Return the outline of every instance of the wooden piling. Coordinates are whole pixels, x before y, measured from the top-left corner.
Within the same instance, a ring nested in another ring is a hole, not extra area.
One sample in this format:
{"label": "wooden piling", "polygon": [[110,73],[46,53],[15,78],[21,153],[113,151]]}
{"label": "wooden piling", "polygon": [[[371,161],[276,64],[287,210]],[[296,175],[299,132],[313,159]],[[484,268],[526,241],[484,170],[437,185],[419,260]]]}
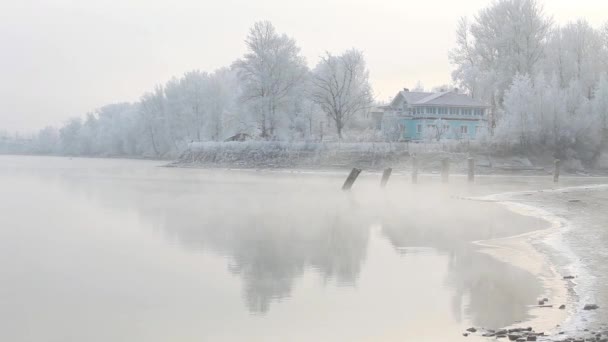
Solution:
{"label": "wooden piling", "polygon": [[388,181],[390,177],[392,172],[392,168],[388,168],[384,170],[381,181],[381,185],[380,183],[381,188],[385,188]]}
{"label": "wooden piling", "polygon": [[448,183],[449,177],[449,160],[448,158],[444,158],[442,161],[442,167],[441,171],[442,181],[444,183]]}
{"label": "wooden piling", "polygon": [[560,172],[560,167],[561,161],[558,159],[557,158],[554,162],[554,169],[553,176],[553,180],[556,184],[559,180]]}
{"label": "wooden piling", "polygon": [[352,187],[357,178],[361,172],[361,169],[355,168],[353,168],[345,181],[343,185],[342,190],[347,191],[349,191]]}
{"label": "wooden piling", "polygon": [[474,182],[475,174],[475,161],[473,158],[469,158],[467,159],[468,165],[468,182]]}
{"label": "wooden piling", "polygon": [[416,155],[412,156],[412,183],[415,184],[418,182],[418,161]]}

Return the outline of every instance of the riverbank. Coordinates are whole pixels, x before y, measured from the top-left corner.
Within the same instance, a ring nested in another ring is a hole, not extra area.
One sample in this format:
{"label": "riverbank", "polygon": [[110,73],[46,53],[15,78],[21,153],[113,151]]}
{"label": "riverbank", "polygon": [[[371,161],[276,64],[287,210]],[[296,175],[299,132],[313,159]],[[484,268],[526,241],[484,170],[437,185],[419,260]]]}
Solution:
{"label": "riverbank", "polygon": [[[510,337],[531,338],[528,340],[549,341],[608,341],[608,327],[605,323],[608,316],[608,292],[606,259],[608,251],[605,246],[608,241],[608,234],[605,230],[608,215],[604,209],[608,203],[608,185],[585,185],[581,186],[506,193],[481,197],[476,200],[497,202],[522,215],[541,218],[549,223],[549,228],[503,239],[475,242],[483,247],[485,252],[501,260],[513,262],[533,273],[543,282],[547,295],[540,298],[537,306],[531,308],[534,318],[522,324],[541,334],[514,331]],[[510,327],[505,327],[508,331],[521,323]],[[485,333],[494,337],[494,333]]]}
{"label": "riverbank", "polygon": [[[204,168],[271,169],[349,169],[353,167],[369,170],[381,170],[388,167],[398,170],[411,170],[414,156],[420,172],[436,172],[441,170],[443,160],[449,160],[451,173],[466,173],[468,169],[468,158],[475,159],[475,170],[476,174],[535,175],[550,175],[554,169],[554,159],[550,154],[520,155],[499,153],[488,151],[478,146],[468,145],[464,143],[453,144],[397,143],[364,143],[310,142],[304,143],[269,141],[253,141],[249,142],[215,142],[193,143],[173,162],[167,165],[175,167]],[[585,167],[576,159],[562,161],[561,168],[562,174],[579,175],[606,175],[606,169]]]}

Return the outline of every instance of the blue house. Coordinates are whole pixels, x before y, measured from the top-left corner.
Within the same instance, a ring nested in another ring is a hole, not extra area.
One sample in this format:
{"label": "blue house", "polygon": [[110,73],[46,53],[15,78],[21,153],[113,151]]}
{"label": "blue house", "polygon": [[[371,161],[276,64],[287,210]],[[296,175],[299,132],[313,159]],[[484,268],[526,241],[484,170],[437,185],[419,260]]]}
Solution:
{"label": "blue house", "polygon": [[382,129],[386,134],[396,140],[409,141],[418,141],[422,140],[437,141],[447,139],[470,140],[475,139],[480,132],[487,127],[487,113],[490,107],[485,104],[466,95],[453,91],[435,93],[421,92],[410,92],[407,88],[398,93],[389,105],[383,108]]}

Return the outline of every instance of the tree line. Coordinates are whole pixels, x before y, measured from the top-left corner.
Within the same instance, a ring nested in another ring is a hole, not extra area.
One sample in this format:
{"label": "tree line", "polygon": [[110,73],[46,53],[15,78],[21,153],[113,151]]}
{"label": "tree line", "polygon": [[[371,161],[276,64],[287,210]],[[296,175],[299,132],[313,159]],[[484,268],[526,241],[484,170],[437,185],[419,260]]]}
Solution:
{"label": "tree line", "polygon": [[[88,114],[83,118],[76,117],[69,120],[60,128],[46,127],[31,139],[15,139],[25,143],[20,146],[12,146],[13,150],[22,148],[24,153],[117,156],[142,156],[157,157],[174,156],[194,141],[223,141],[237,135],[254,139],[298,141],[319,139],[330,134],[342,140],[345,127],[354,127],[364,119],[373,101],[368,69],[362,51],[352,49],[337,55],[328,53],[310,70],[294,39],[279,33],[269,21],[262,21],[254,24],[246,38],[247,53],[229,66],[212,72],[194,71],[188,72],[181,77],[176,77],[146,93],[136,103],[120,103],[104,106]],[[3,140],[0,134],[0,144],[17,143],[5,135]]]}
{"label": "tree line", "polygon": [[606,147],[608,136],[607,118],[608,114],[608,23],[599,28],[594,28],[584,19],[557,26],[535,0],[501,0],[481,10],[472,19],[461,18],[457,30],[457,45],[450,53],[451,62],[456,66],[452,76],[458,86],[477,98],[492,106],[486,140],[496,148],[527,151],[538,149],[552,153],[559,158],[575,158],[589,162],[595,160]]}
{"label": "tree line", "polygon": [[[183,150],[191,141],[222,141],[237,135],[254,139],[293,141],[319,140],[330,134],[337,139],[356,135],[363,140],[374,136],[363,131],[366,127],[373,128],[367,113],[374,100],[363,52],[353,49],[337,55],[326,53],[313,69],[309,67],[294,39],[278,32],[269,21],[254,23],[245,40],[247,53],[229,66],[212,72],[193,71],[173,79],[145,94],[137,102],[113,104],[100,108],[82,118],[73,118],[60,128],[46,127],[24,145],[29,152],[86,155],[168,156]],[[491,106],[486,132],[481,132],[480,145],[512,151],[534,151],[548,152],[559,158],[577,158],[585,162],[597,161],[608,144],[608,24],[595,28],[583,19],[557,26],[536,0],[497,0],[470,18],[461,18],[457,25],[455,46],[448,54],[454,69],[452,75],[453,84],[435,89],[449,89],[456,87]],[[0,134],[0,150],[10,139]],[[384,137],[399,136],[399,132],[384,133]]]}

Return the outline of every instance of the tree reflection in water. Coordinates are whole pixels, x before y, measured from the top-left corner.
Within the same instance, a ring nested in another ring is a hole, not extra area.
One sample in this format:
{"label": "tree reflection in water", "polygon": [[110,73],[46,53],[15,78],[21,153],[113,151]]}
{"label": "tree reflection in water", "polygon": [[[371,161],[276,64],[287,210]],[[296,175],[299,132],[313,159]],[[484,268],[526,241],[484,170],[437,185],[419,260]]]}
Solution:
{"label": "tree reflection in water", "polygon": [[246,305],[251,312],[263,314],[270,310],[271,303],[289,297],[296,281],[308,269],[314,269],[324,282],[347,286],[355,285],[366,257],[371,225],[380,223],[383,234],[398,251],[408,247],[431,247],[447,258],[449,267],[445,282],[453,291],[452,309],[455,316],[461,320],[463,305],[465,315],[478,325],[498,327],[526,318],[526,305],[533,302],[542,290],[533,276],[518,268],[498,261],[475,250],[472,241],[516,234],[530,229],[529,219],[512,215],[496,205],[455,200],[441,193],[423,193],[423,187],[408,190],[408,196],[395,192],[381,192],[360,185],[360,190],[347,195],[333,189],[340,179],[260,174],[234,174],[226,178],[225,172],[204,171],[198,174],[182,170],[184,177],[177,180],[129,174],[112,182],[91,182],[89,178],[97,175],[88,174],[80,178],[54,175],[62,184],[112,208],[135,210],[142,218],[171,241],[177,241],[183,247],[198,251],[209,251],[227,258],[229,271],[242,279]]}
{"label": "tree reflection in water", "polygon": [[463,313],[473,321],[476,326],[491,327],[503,327],[528,317],[527,306],[535,302],[543,288],[533,275],[516,266],[501,262],[479,250],[472,242],[482,240],[503,237],[525,232],[533,228],[539,228],[544,225],[541,221],[515,215],[494,204],[455,200],[444,200],[437,206],[426,203],[410,203],[409,211],[385,209],[383,232],[395,247],[399,248],[415,246],[431,247],[448,257],[448,272],[446,278],[446,284],[453,289],[452,308],[455,318],[462,320]]}

